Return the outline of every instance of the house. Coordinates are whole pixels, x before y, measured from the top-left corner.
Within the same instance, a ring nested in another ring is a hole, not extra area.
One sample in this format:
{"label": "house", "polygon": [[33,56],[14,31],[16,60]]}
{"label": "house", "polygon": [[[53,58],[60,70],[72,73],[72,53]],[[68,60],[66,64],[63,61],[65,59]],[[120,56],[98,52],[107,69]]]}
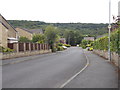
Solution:
{"label": "house", "polygon": [[17,32],[14,28],[14,27],[10,25],[4,17],[0,14],[0,46],[7,47],[8,47],[8,43],[11,43],[18,42],[17,33]]}
{"label": "house", "polygon": [[21,37],[26,37],[30,40],[32,40],[33,35],[36,34],[43,34],[44,32],[44,30],[42,29],[28,29],[16,28],[17,32],[18,32],[18,36]]}
{"label": "house", "polygon": [[32,40],[32,36],[33,36],[32,32],[29,31],[25,29],[17,28],[16,29],[18,33],[18,36],[21,37],[26,37],[30,40]]}
{"label": "house", "polygon": [[61,43],[66,44],[66,39],[64,38],[60,38],[59,41]]}
{"label": "house", "polygon": [[84,40],[88,40],[93,41],[96,39],[93,37],[84,37]]}

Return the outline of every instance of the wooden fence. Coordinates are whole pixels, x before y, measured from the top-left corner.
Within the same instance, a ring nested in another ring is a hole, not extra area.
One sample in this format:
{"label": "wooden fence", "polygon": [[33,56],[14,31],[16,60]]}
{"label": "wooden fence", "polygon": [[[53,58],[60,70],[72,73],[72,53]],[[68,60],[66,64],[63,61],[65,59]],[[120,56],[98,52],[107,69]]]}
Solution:
{"label": "wooden fence", "polygon": [[32,43],[8,43],[8,48],[13,49],[14,49],[15,52],[19,52],[32,51],[45,50],[49,50],[50,48],[48,44],[44,44]]}

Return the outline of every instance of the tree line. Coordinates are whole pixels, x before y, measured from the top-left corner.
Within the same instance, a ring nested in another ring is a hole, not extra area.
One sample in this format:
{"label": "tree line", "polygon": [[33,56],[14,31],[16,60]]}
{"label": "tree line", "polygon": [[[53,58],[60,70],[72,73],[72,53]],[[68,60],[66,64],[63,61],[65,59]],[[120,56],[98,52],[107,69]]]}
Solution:
{"label": "tree line", "polygon": [[107,29],[108,24],[104,24],[102,23],[98,24],[88,23],[48,23],[41,21],[34,21],[20,20],[8,20],[8,21],[12,26],[17,27],[31,29],[33,29],[46,28],[47,26],[52,24],[54,27],[57,27],[61,29],[62,30],[66,30],[66,29],[70,30],[79,31],[82,33],[80,34],[87,35],[94,35],[95,36],[104,34],[108,32]]}

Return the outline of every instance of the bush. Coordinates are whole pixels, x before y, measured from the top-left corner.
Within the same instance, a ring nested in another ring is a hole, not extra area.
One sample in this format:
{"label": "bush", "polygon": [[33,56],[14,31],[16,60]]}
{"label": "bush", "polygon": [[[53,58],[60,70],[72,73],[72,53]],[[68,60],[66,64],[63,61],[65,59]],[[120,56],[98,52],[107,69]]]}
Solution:
{"label": "bush", "polygon": [[4,49],[1,45],[0,47],[0,52],[3,52],[3,48]]}
{"label": "bush", "polygon": [[13,52],[14,50],[9,48],[5,48],[4,50],[3,48],[3,52]]}
{"label": "bush", "polygon": [[93,45],[93,41],[87,40],[85,40],[83,39],[80,46],[84,49]]}
{"label": "bush", "polygon": [[63,44],[63,46],[70,47],[72,46],[68,44]]}
{"label": "bush", "polygon": [[[118,30],[116,31],[111,33],[111,38],[110,36],[111,41],[110,44],[110,48],[112,52],[117,52],[118,54],[120,42],[120,30]],[[108,36],[103,36],[105,37],[102,37],[94,41],[94,46],[93,44],[94,49],[105,50],[105,51],[108,50]]]}
{"label": "bush", "polygon": [[32,42],[26,37],[20,37],[19,40],[19,42],[24,42],[22,43],[28,42]]}
{"label": "bush", "polygon": [[58,46],[57,49],[57,51],[63,51],[65,49],[61,46]]}
{"label": "bush", "polygon": [[14,50],[9,48],[5,48],[0,46],[0,52],[13,52]]}
{"label": "bush", "polygon": [[63,43],[58,43],[57,46],[63,46]]}

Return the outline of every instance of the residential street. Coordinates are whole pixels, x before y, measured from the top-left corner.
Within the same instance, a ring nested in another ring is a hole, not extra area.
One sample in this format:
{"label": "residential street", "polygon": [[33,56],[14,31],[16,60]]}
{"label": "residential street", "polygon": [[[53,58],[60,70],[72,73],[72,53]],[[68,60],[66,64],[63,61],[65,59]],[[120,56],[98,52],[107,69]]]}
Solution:
{"label": "residential street", "polygon": [[[23,61],[18,63],[13,64],[3,65],[2,70],[2,74],[3,80],[2,84],[3,88],[59,88],[68,80],[77,73],[84,68],[87,62],[87,61],[82,49],[78,47],[72,47],[68,49],[67,50],[55,53],[40,55],[33,56],[27,57],[17,58],[12,60],[12,59],[8,62],[12,62],[20,60]],[[117,88],[118,84],[118,78],[116,70],[115,72],[116,68],[112,65],[110,64],[102,58],[94,54],[92,54],[92,52],[85,51],[86,55],[87,55],[89,60],[90,60],[90,63],[86,69],[82,72],[75,78],[69,83],[64,87],[67,88]],[[3,63],[5,62],[5,63],[9,61],[4,60]]]}

